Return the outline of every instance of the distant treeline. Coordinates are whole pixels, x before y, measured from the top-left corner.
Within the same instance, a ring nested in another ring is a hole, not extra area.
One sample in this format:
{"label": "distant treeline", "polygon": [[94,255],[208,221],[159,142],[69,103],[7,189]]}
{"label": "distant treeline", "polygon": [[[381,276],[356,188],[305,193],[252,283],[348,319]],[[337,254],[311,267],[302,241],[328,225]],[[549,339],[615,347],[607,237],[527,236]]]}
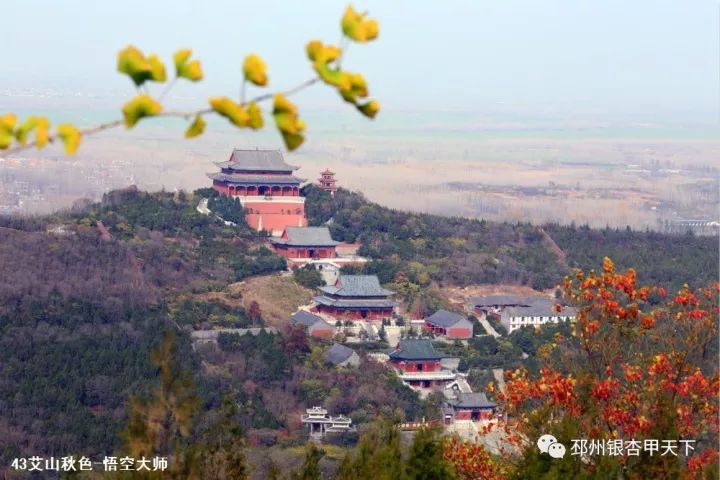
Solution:
{"label": "distant treeline", "polygon": [[[367,201],[361,194],[341,189],[333,197],[313,185],[304,188],[307,215],[312,225],[328,224],[335,240],[363,243],[360,253],[377,260],[366,265],[365,271],[379,274],[383,282],[388,283],[401,271],[416,283],[422,284],[425,277],[446,285],[465,285],[481,283],[504,283],[526,285],[539,289],[554,287],[575,267],[586,269],[597,268],[605,256],[612,258],[620,268],[634,267],[638,272],[640,281],[676,288],[687,282],[693,286],[701,286],[718,279],[718,238],[667,234],[627,229],[593,229],[586,227],[551,225],[535,226],[526,223],[490,222],[482,220],[406,212],[392,209]],[[563,251],[556,252],[552,241]]]}

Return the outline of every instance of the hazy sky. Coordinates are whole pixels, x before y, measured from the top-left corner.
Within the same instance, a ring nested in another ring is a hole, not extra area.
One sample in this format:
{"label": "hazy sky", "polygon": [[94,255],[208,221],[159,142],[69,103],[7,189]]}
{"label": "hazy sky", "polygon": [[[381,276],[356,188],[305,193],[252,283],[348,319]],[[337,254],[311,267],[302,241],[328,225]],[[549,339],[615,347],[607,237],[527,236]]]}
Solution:
{"label": "hazy sky", "polygon": [[[457,1],[380,0],[353,2],[358,9],[367,10],[381,22],[381,37],[368,45],[352,44],[343,66],[364,73],[374,94],[386,107],[400,109],[484,111],[494,113],[621,115],[627,118],[717,122],[718,88],[718,0],[493,0]],[[267,59],[273,87],[288,87],[312,75],[304,53],[304,43],[313,38],[336,43],[339,38],[339,19],[346,2],[325,0],[247,2],[236,0],[111,1],[49,0],[26,0],[5,5],[0,20],[5,45],[0,73],[0,111],[11,102],[5,94],[23,87],[51,88],[66,92],[87,91],[116,103],[133,92],[129,80],[115,72],[116,51],[130,43],[169,60],[174,50],[191,46],[202,61],[207,79],[200,85],[182,85],[175,92],[176,101],[198,104],[209,94],[236,95],[242,57],[253,51]],[[318,86],[299,97],[305,106],[320,107],[339,104],[334,94]]]}

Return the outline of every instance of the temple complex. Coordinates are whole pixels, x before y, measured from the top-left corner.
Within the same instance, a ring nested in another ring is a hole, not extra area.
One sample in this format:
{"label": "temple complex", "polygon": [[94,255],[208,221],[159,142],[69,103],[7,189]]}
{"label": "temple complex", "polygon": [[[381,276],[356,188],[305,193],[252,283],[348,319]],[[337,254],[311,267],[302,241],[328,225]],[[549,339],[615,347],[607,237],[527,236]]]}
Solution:
{"label": "temple complex", "polygon": [[281,235],[287,226],[302,227],[307,225],[304,206],[305,198],[300,195],[300,184],[303,180],[294,176],[293,172],[299,168],[286,163],[280,150],[246,150],[234,149],[228,161],[216,163],[221,172],[207,175],[213,180],[213,189],[223,194],[239,199],[246,211],[246,219],[250,227],[258,231],[265,230],[276,236]]}
{"label": "temple complex", "polygon": [[389,297],[395,293],[381,287],[376,275],[345,275],[341,274],[334,285],[320,287],[321,295],[314,298],[315,310],[328,315],[336,319],[358,320],[362,319],[373,320],[379,320],[391,318],[396,303]]}

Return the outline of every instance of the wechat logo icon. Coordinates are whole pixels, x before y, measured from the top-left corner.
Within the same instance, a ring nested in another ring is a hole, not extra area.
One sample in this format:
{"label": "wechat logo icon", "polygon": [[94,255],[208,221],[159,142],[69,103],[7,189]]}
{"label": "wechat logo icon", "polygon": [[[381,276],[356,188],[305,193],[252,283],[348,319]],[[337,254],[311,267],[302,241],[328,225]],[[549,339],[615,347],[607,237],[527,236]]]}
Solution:
{"label": "wechat logo icon", "polygon": [[537,442],[537,445],[541,453],[547,453],[553,458],[559,459],[564,457],[566,450],[565,446],[557,441],[557,440],[553,435],[545,434],[540,437]]}

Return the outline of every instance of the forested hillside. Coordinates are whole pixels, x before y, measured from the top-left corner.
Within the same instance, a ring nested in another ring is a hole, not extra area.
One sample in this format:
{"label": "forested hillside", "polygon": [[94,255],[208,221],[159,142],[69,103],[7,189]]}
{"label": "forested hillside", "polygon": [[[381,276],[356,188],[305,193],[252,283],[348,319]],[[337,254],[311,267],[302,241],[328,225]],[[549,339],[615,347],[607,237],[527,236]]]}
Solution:
{"label": "forested hillside", "polygon": [[573,268],[592,269],[601,264],[605,256],[613,258],[620,268],[634,267],[639,273],[639,280],[676,289],[686,282],[697,288],[718,279],[718,238],[611,229],[597,230],[586,227],[500,223],[456,217],[446,217],[393,210],[365,200],[362,194],[340,189],[334,197],[311,185],[305,189],[309,221],[314,225],[328,223],[335,240],[363,243],[361,253],[379,261],[371,262],[365,269],[379,274],[384,282],[391,282],[396,274],[402,271],[414,282],[421,285],[433,280],[445,285],[467,285],[481,283],[503,283],[527,285],[537,289],[553,288]]}
{"label": "forested hillside", "polygon": [[[238,224],[232,226],[195,210],[201,196],[211,192],[148,193],[128,189],[108,193],[101,203],[81,206],[73,211],[34,219],[0,217],[0,426],[3,465],[13,456],[56,451],[94,454],[114,451],[120,444],[120,433],[127,421],[128,396],[149,391],[159,372],[149,359],[166,329],[178,330],[177,356],[198,384],[204,414],[217,411],[228,397],[240,406],[237,420],[253,444],[290,443],[299,433],[298,412],[319,402],[363,425],[380,412],[410,420],[431,414],[434,400],[423,401],[383,368],[369,363],[359,370],[338,372],[323,362],[323,349],[296,329],[254,337],[221,336],[218,345],[190,349],[189,332],[198,328],[263,326],[262,311],[246,312],[240,300],[225,303],[217,298],[233,298],[228,284],[253,276],[285,270],[285,262],[266,247],[266,237],[246,228],[239,203],[213,200],[213,206]],[[572,267],[592,268],[602,264],[602,256],[613,256],[619,265],[637,267],[640,280],[673,286],[685,281],[695,285],[717,279],[717,239],[638,232],[491,222],[402,212],[367,202],[361,194],[340,190],[334,198],[311,186],[305,189],[310,224],[329,224],[335,240],[363,243],[360,253],[373,259],[364,267],[398,292],[398,298],[410,304],[420,297],[418,311],[430,310],[441,303],[437,286],[505,283],[553,288]],[[466,352],[449,345],[447,351],[461,357],[463,371],[521,364],[521,353],[538,350],[538,338],[527,339],[521,331],[505,340],[479,339]],[[470,382],[480,389],[488,378],[471,374]],[[523,363],[532,367],[532,357]]]}

